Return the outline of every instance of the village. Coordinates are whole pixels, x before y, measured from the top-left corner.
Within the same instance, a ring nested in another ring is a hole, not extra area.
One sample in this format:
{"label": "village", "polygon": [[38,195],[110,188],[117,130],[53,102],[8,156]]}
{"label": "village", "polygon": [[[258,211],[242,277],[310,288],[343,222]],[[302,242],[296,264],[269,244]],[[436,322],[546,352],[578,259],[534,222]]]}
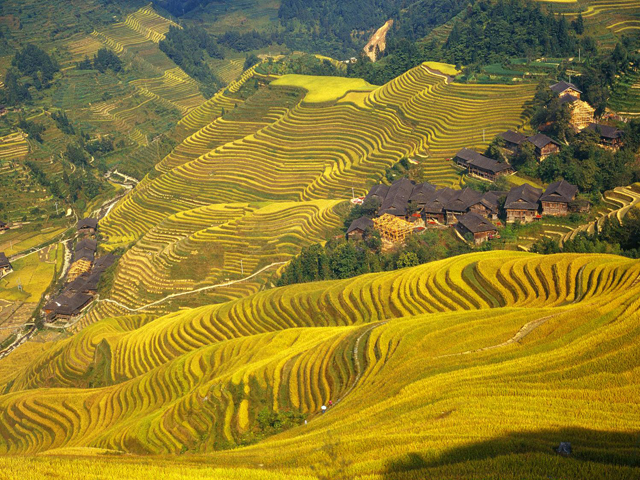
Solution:
{"label": "village", "polygon": [[[388,245],[404,241],[407,236],[430,227],[452,227],[460,239],[479,245],[488,240],[499,238],[499,228],[503,225],[501,219],[507,224],[536,222],[544,217],[563,217],[573,213],[589,213],[591,203],[585,198],[579,198],[578,187],[562,179],[549,184],[546,189],[537,188],[527,183],[512,187],[509,191],[495,190],[481,192],[467,187],[461,190],[437,187],[428,183],[416,183],[406,178],[401,178],[389,186],[382,184],[373,187],[361,201],[375,210],[375,215],[362,217],[353,221],[347,231],[347,239],[362,239],[368,229],[374,229]],[[622,132],[614,127],[594,122],[594,108],[580,98],[581,92],[574,84],[562,81],[550,86],[562,104],[570,104],[571,124],[576,132],[586,131],[596,133],[603,148],[617,150],[622,144]],[[515,174],[515,170],[508,162],[495,160],[468,148],[462,148],[451,161],[470,177],[493,183],[501,177]],[[508,130],[497,135],[507,155],[514,155],[524,148],[531,148],[539,162],[560,151],[561,144],[543,133],[539,132],[529,136],[517,131]]]}
{"label": "village", "polygon": [[86,218],[80,220],[77,225],[77,242],[75,246],[71,264],[64,280],[64,286],[60,292],[45,304],[44,308],[45,322],[52,323],[61,320],[67,320],[82,314],[90,305],[98,293],[98,286],[103,273],[116,262],[117,257],[110,253],[96,258],[98,242],[96,238],[98,227],[98,220],[94,218]]}

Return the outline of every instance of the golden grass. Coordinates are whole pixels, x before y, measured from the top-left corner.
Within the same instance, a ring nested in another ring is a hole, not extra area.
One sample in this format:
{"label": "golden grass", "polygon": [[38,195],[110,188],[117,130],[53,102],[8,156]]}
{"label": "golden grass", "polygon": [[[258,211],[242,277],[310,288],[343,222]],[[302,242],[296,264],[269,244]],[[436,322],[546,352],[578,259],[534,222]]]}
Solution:
{"label": "golden grass", "polygon": [[[633,260],[603,255],[538,255],[503,251],[467,255],[407,269],[337,281],[298,285],[265,291],[243,300],[177,312],[160,318],[142,316],[113,318],[93,325],[72,338],[57,343],[17,373],[0,398],[0,451],[6,454],[33,454],[47,451],[76,456],[84,448],[133,453],[207,453],[206,463],[220,469],[262,467],[275,475],[309,475],[326,468],[328,478],[338,478],[336,468],[323,454],[335,441],[340,463],[345,462],[344,478],[428,478],[436,470],[449,479],[469,468],[479,468],[486,478],[509,478],[508,462],[496,452],[519,456],[521,478],[532,478],[522,471],[533,457],[550,469],[578,467],[569,463],[557,466],[548,455],[559,441],[571,441],[598,478],[628,478],[631,434],[640,427],[636,404],[640,388],[637,360],[640,313],[640,265]],[[258,412],[265,407],[279,411],[293,410],[307,414],[309,422],[245,448],[219,451],[251,438]],[[319,408],[330,399],[336,404],[326,415],[318,415]],[[127,471],[131,459],[110,463]],[[617,462],[602,462],[602,454],[617,458]],[[415,471],[414,477],[402,477],[402,471]]]}
{"label": "golden grass", "polygon": [[341,98],[350,92],[362,92],[375,90],[376,87],[361,79],[353,78],[299,75],[292,74],[280,77],[271,83],[275,86],[285,86],[302,88],[307,91],[305,98],[305,102],[312,103],[322,103],[335,101]]}

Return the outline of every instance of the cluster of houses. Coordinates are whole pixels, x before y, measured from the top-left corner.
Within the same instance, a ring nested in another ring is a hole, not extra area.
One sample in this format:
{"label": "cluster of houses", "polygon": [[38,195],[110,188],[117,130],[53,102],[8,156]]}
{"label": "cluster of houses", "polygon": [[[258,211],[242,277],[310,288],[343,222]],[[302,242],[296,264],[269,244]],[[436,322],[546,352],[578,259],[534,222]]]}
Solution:
{"label": "cluster of houses", "polygon": [[619,148],[622,144],[622,138],[623,132],[617,128],[594,122],[594,115],[595,109],[586,102],[580,98],[582,93],[573,83],[561,81],[549,87],[559,98],[561,104],[568,104],[570,112],[570,122],[576,131],[581,131],[586,130],[596,132],[600,138],[600,143],[603,147],[615,149]]}
{"label": "cluster of houses", "polygon": [[[572,83],[562,81],[550,86],[551,90],[558,95],[561,103],[570,105],[571,125],[578,131],[584,131],[595,132],[599,137],[599,144],[605,148],[616,150],[622,146],[623,132],[614,127],[594,122],[594,109],[586,102],[580,99],[581,91]],[[491,159],[471,150],[464,148],[457,153],[453,160],[459,166],[467,169],[469,176],[495,181],[499,176],[513,174],[514,170],[509,164]],[[503,140],[505,149],[511,153],[516,153],[526,144],[531,144],[538,160],[542,161],[550,155],[558,153],[560,149],[559,143],[543,133],[527,136],[511,129],[497,135]]]}
{"label": "cluster of houses", "polygon": [[498,236],[497,226],[491,221],[497,220],[500,212],[501,197],[505,197],[503,209],[508,223],[520,222],[525,223],[534,221],[546,216],[563,216],[573,211],[586,211],[589,207],[589,203],[576,201],[577,187],[563,180],[550,184],[544,192],[527,184],[512,188],[510,191],[490,191],[483,193],[467,188],[460,190],[448,188],[438,188],[427,183],[416,184],[407,178],[402,178],[390,185],[375,185],[362,202],[369,205],[379,205],[375,218],[362,217],[352,222],[347,232],[347,238],[353,239],[362,238],[367,229],[377,228],[376,219],[385,216],[397,217],[403,222],[415,225],[415,230],[419,230],[422,225],[454,225],[463,236],[470,234],[477,244]]}
{"label": "cluster of houses", "polygon": [[61,319],[68,319],[81,313],[91,302],[97,293],[99,281],[102,275],[117,259],[114,255],[108,254],[96,259],[97,241],[89,237],[96,233],[98,226],[98,220],[89,218],[78,221],[77,229],[79,240],[75,246],[72,263],[66,278],[67,282],[62,292],[45,305],[44,310],[47,321],[50,322]]}

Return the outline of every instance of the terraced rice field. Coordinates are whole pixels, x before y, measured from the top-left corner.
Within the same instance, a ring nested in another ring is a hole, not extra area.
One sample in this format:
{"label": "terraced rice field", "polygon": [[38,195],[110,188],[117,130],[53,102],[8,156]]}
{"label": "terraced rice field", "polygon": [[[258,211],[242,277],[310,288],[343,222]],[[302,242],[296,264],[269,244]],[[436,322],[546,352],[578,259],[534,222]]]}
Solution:
{"label": "terraced rice field", "polygon": [[[158,42],[162,40],[169,27],[176,24],[156,13],[150,5],[127,16],[124,21],[93,32],[91,36],[75,38],[63,45],[75,61],[94,54],[101,48],[107,47],[120,55],[124,63],[131,69],[126,82],[111,76],[97,76],[90,72],[77,72],[73,70],[64,73],[69,79],[58,96],[58,103],[64,103],[68,110],[76,111],[75,122],[88,124],[104,132],[105,124],[128,136],[134,142],[145,147],[148,143],[148,135],[156,134],[167,130],[184,115],[204,102],[197,83],[171,61],[158,47]],[[115,79],[118,83],[105,93],[101,85],[91,85],[92,82],[107,82]]]}
{"label": "terraced rice field", "polygon": [[[195,109],[180,122],[185,135],[193,132],[101,223],[108,248],[137,242],[117,272],[122,292],[115,294],[125,306],[136,307],[150,302],[171,289],[193,289],[198,283],[186,278],[178,266],[183,249],[178,243],[184,214],[203,211],[210,205],[226,206],[233,210],[236,206],[260,203],[263,212],[292,212],[329,200],[333,210],[337,201],[351,199],[352,191],[362,195],[372,183],[380,178],[385,169],[404,157],[418,154],[426,158],[425,170],[430,181],[451,186],[459,182],[461,177],[446,160],[460,148],[484,146],[496,133],[521,123],[524,105],[533,94],[534,86],[467,86],[447,83],[447,78],[420,66],[390,83],[368,92],[373,87],[354,83],[352,79],[305,78],[297,76],[279,78],[274,84],[260,88],[244,102],[233,97],[249,80],[266,83],[270,80],[248,70],[238,82]],[[252,238],[247,245],[244,238],[264,236],[261,225],[268,225],[270,220],[238,229],[233,243],[221,243],[226,260],[212,262],[215,273],[207,273],[200,281],[213,282],[238,275],[239,258],[244,258],[246,275],[270,263],[267,257],[284,258],[260,247],[251,248]],[[318,81],[332,82],[331,99],[325,95],[320,102],[314,97],[310,103],[297,87],[308,86],[311,91]],[[298,227],[297,219],[287,223],[289,213],[282,214],[283,230],[275,236],[292,235]],[[323,214],[312,238],[320,238],[318,231],[327,232],[338,224]],[[292,255],[296,250],[284,245],[291,243],[301,246],[302,238],[280,244],[281,240],[272,243]],[[155,229],[160,228],[170,236],[160,242]],[[353,88],[365,88],[354,101]],[[220,240],[211,237],[212,246]]]}
{"label": "terraced rice field", "polygon": [[610,106],[620,115],[628,117],[635,117],[640,115],[640,72],[636,72],[625,75],[616,86],[610,98]]}
{"label": "terraced rice field", "polygon": [[[4,454],[75,452],[208,453],[207,465],[251,468],[259,461],[264,472],[316,476],[318,467],[337,468],[320,452],[335,443],[345,478],[454,478],[465,467],[488,475],[477,478],[531,478],[532,470],[566,478],[569,472],[595,472],[598,478],[632,478],[638,467],[632,463],[635,434],[640,426],[636,400],[640,389],[637,360],[640,295],[640,264],[634,260],[602,255],[566,255],[545,256],[503,251],[467,255],[408,269],[338,281],[313,283],[269,290],[236,301],[177,312],[163,317],[140,315],[114,318],[92,325],[70,339],[57,342],[30,363],[5,372],[0,381],[0,451]],[[251,446],[219,452],[252,437],[258,412],[265,408],[271,411],[296,411],[307,415],[308,423]],[[560,441],[570,441],[580,454],[579,460],[548,457]],[[336,405],[323,415],[317,413],[331,399]]]}
{"label": "terraced rice field", "polygon": [[29,152],[29,145],[26,138],[26,135],[21,132],[13,133],[0,138],[0,160],[16,160],[23,159]]}
{"label": "terraced rice field", "polygon": [[617,187],[613,190],[605,193],[604,197],[607,204],[609,204],[608,211],[602,214],[594,221],[588,224],[579,227],[569,232],[562,236],[562,241],[575,238],[580,232],[586,232],[589,234],[595,234],[596,230],[600,230],[606,218],[610,217],[614,217],[621,221],[630,209],[637,208],[640,203],[640,184],[635,184],[625,187]]}

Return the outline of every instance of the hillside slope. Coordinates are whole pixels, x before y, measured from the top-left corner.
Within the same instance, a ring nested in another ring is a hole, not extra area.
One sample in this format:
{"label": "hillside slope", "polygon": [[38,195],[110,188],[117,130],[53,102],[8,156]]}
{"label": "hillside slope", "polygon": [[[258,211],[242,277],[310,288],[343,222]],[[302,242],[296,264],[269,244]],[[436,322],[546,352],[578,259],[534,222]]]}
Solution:
{"label": "hillside slope", "polygon": [[[349,79],[285,76],[268,86],[270,79],[250,70],[235,84],[186,116],[180,125],[189,135],[138,187],[119,204],[101,224],[108,248],[134,244],[121,261],[111,298],[130,308],[137,308],[178,290],[190,290],[224,278],[242,278],[269,264],[268,258],[279,261],[319,237],[316,232],[329,232],[340,224],[333,211],[338,201],[350,199],[353,193],[362,194],[401,158],[417,155],[428,156],[425,167],[429,181],[450,186],[461,181],[448,159],[461,147],[481,147],[500,131],[522,123],[524,107],[533,94],[534,85],[452,85],[447,78],[421,65],[378,89]],[[200,279],[188,278],[183,273],[186,259],[205,248],[216,248],[223,259],[211,263]],[[232,217],[234,205],[242,204],[253,210],[258,204],[266,214],[259,223],[231,217],[227,226],[221,226],[220,212],[225,209]],[[300,87],[317,88],[319,81],[330,82],[321,99],[302,97]],[[264,237],[266,227],[278,223],[278,233],[270,236],[270,251],[246,236]],[[296,239],[300,225],[296,212],[305,211],[311,233]],[[226,230],[228,242],[207,234],[213,228]],[[247,90],[250,94],[245,101],[235,102],[233,96]],[[329,210],[312,214],[319,201]],[[264,274],[249,290],[256,291],[264,280]],[[226,292],[226,299],[237,297],[243,292]],[[244,261],[244,276],[239,268]]]}
{"label": "hillside slope", "polygon": [[[337,281],[278,288],[229,303],[183,311],[157,319],[147,316],[123,317],[100,322],[68,340],[57,343],[28,366],[2,378],[4,394],[0,398],[0,452],[30,454],[49,450],[88,447],[136,453],[208,452],[217,466],[232,465],[250,467],[261,462],[267,470],[311,475],[310,465],[325,465],[318,448],[337,443],[346,478],[423,478],[419,473],[462,461],[483,462],[495,470],[523,455],[543,458],[561,441],[573,442],[576,460],[593,464],[594,471],[624,473],[633,465],[634,435],[640,426],[636,400],[640,389],[637,360],[639,352],[640,263],[619,257],[595,255],[539,256],[525,253],[491,252],[462,256],[409,269]],[[214,451],[261,439],[257,414],[264,410],[304,413],[310,422],[245,448],[220,453]],[[336,404],[326,415],[318,415],[320,406],[332,400]]]}

